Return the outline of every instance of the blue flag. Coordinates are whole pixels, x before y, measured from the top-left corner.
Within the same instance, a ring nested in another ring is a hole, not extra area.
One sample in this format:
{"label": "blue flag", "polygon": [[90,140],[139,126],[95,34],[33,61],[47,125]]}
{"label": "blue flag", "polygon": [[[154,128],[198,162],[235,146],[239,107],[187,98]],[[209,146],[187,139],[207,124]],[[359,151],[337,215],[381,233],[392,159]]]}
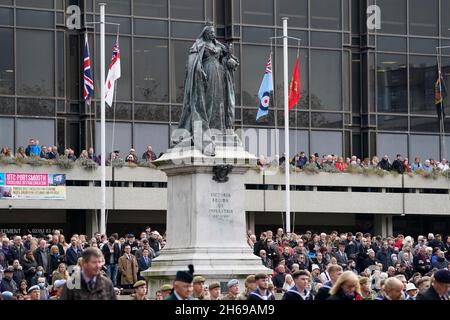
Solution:
{"label": "blue flag", "polygon": [[260,100],[260,103],[257,114],[256,119],[257,120],[262,117],[267,115],[269,107],[270,101],[270,92],[273,91],[273,80],[272,71],[271,54],[267,63],[265,72],[260,88],[258,92],[258,96]]}

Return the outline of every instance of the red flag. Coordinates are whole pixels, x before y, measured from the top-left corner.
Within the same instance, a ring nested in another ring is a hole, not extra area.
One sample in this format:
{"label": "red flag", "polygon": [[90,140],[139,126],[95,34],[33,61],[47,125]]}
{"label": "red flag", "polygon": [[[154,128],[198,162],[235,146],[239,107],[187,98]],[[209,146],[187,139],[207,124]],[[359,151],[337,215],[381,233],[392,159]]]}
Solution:
{"label": "red flag", "polygon": [[296,62],[291,81],[290,85],[289,94],[289,101],[288,106],[290,111],[300,100],[301,96],[301,84],[299,68],[299,57],[297,54],[297,57]]}

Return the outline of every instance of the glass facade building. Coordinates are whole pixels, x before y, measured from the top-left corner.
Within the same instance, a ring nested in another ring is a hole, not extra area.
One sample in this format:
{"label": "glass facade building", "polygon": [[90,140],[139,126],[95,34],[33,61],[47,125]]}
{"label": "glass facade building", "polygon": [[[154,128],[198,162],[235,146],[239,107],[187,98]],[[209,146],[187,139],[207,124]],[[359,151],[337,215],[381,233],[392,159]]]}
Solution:
{"label": "glass facade building", "polygon": [[[124,153],[131,147],[141,151],[150,143],[158,154],[169,148],[170,132],[176,128],[182,109],[184,75],[187,51],[208,20],[215,24],[220,42],[233,42],[235,55],[239,57],[241,63],[235,75],[236,89],[236,128],[257,128],[259,139],[265,139],[273,129],[284,128],[282,56],[281,41],[271,43],[269,38],[282,35],[282,17],[289,17],[289,35],[302,40],[289,42],[289,68],[291,73],[298,51],[300,55],[302,98],[295,112],[290,112],[291,150],[364,157],[385,154],[439,158],[441,150],[447,159],[450,152],[441,146],[450,146],[450,135],[442,145],[439,138],[439,125],[434,104],[434,84],[437,74],[436,46],[450,46],[450,0],[105,0],[108,22],[119,23],[122,75],[118,83],[116,108],[107,108],[107,150],[113,145]],[[99,22],[97,1],[89,0],[0,0],[0,145],[15,148],[25,145],[30,137],[38,138],[42,144],[73,148],[77,152],[92,145],[99,147],[99,27],[85,22]],[[256,122],[257,94],[269,52],[273,52],[275,88],[271,110],[267,118]],[[96,95],[91,109],[82,100],[82,52],[85,31],[89,34]],[[80,6],[82,15],[80,30],[68,30],[66,9],[71,5]],[[380,7],[382,29],[368,30],[366,9],[374,4]],[[450,87],[450,48],[443,48],[440,55],[445,84]],[[117,30],[116,25],[107,25],[106,62],[111,54]],[[446,129],[450,131],[450,118],[445,118]],[[250,151],[263,154],[271,151],[258,149]],[[284,132],[280,130],[279,138],[283,140]]]}

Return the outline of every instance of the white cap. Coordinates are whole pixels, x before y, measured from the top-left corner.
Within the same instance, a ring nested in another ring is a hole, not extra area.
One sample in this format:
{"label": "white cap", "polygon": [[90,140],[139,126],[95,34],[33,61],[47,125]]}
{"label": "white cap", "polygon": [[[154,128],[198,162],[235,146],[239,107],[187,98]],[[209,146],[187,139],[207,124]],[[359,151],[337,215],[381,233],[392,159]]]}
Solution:
{"label": "white cap", "polygon": [[320,271],[320,267],[316,264],[313,264],[312,267],[312,269],[310,270],[314,271],[315,269],[319,269]]}
{"label": "white cap", "polygon": [[406,288],[405,292],[406,291],[407,292],[411,290],[418,290],[414,284],[415,283],[407,283]]}

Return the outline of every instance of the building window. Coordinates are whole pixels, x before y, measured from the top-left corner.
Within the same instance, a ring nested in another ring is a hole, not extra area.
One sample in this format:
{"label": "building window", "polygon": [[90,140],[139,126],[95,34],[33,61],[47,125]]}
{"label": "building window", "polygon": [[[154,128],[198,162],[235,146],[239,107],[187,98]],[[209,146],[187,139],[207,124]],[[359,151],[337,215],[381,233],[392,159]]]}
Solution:
{"label": "building window", "polygon": [[417,56],[410,55],[410,91],[411,113],[431,114],[435,114],[434,97],[434,84],[437,78],[437,62],[435,57]]}
{"label": "building window", "polygon": [[55,64],[54,53],[54,33],[49,31],[27,30],[17,30],[17,50],[16,54],[17,58],[17,90],[19,94],[33,96],[54,96],[54,68]]}
{"label": "building window", "polygon": [[290,0],[277,0],[277,20],[276,25],[282,25],[282,17],[289,17],[288,23],[289,27],[295,27],[308,28],[308,0],[298,0],[294,1]]}
{"label": "building window", "polygon": [[268,25],[273,25],[274,21],[274,17],[273,10],[274,12],[273,0],[247,0],[241,1],[242,13],[242,24]]}
{"label": "building window", "polygon": [[204,0],[171,0],[170,5],[171,13],[170,11],[171,18],[179,19],[192,20],[205,20],[204,4]]}
{"label": "building window", "polygon": [[16,5],[18,6],[29,7],[38,8],[49,9],[53,9],[54,7],[54,1],[52,0],[38,0],[40,1],[32,0],[16,0]]}
{"label": "building window", "polygon": [[33,138],[39,140],[41,146],[47,146],[55,144],[55,121],[46,119],[33,119],[18,118],[16,121],[16,146],[27,146],[30,138]]}
{"label": "building window", "polygon": [[13,29],[0,28],[0,88],[0,94],[14,94],[14,48],[13,33]]}
{"label": "building window", "polygon": [[409,3],[410,28],[409,33],[416,35],[433,36],[437,36],[439,32],[439,24],[438,26],[439,18],[439,5],[438,0],[429,0],[425,1],[421,0],[410,0]]}
{"label": "building window", "polygon": [[135,38],[134,43],[134,92],[136,101],[155,101],[157,102],[168,101],[168,48],[167,41],[163,40],[149,39]]}
{"label": "building window", "polygon": [[407,34],[407,23],[406,25],[407,17],[407,0],[377,0],[376,4],[380,7],[381,11],[381,30],[378,30],[379,33],[402,34]]}
{"label": "building window", "polygon": [[151,0],[153,1],[145,0],[133,0],[134,12],[133,10],[134,16],[157,17],[164,18],[168,16],[168,0]]}
{"label": "building window", "polygon": [[311,28],[323,29],[338,30],[342,29],[341,16],[341,1],[331,0],[315,0],[310,2],[311,9],[310,12]]}
{"label": "building window", "polygon": [[311,50],[311,70],[314,70],[311,74],[311,97],[310,97],[312,109],[325,110],[342,110],[342,69],[341,52],[333,51]]}
{"label": "building window", "polygon": [[401,112],[399,113],[407,112],[408,108],[407,91],[407,76],[406,57],[405,55],[383,54],[377,54],[377,79],[378,89],[377,102],[378,112]]}

